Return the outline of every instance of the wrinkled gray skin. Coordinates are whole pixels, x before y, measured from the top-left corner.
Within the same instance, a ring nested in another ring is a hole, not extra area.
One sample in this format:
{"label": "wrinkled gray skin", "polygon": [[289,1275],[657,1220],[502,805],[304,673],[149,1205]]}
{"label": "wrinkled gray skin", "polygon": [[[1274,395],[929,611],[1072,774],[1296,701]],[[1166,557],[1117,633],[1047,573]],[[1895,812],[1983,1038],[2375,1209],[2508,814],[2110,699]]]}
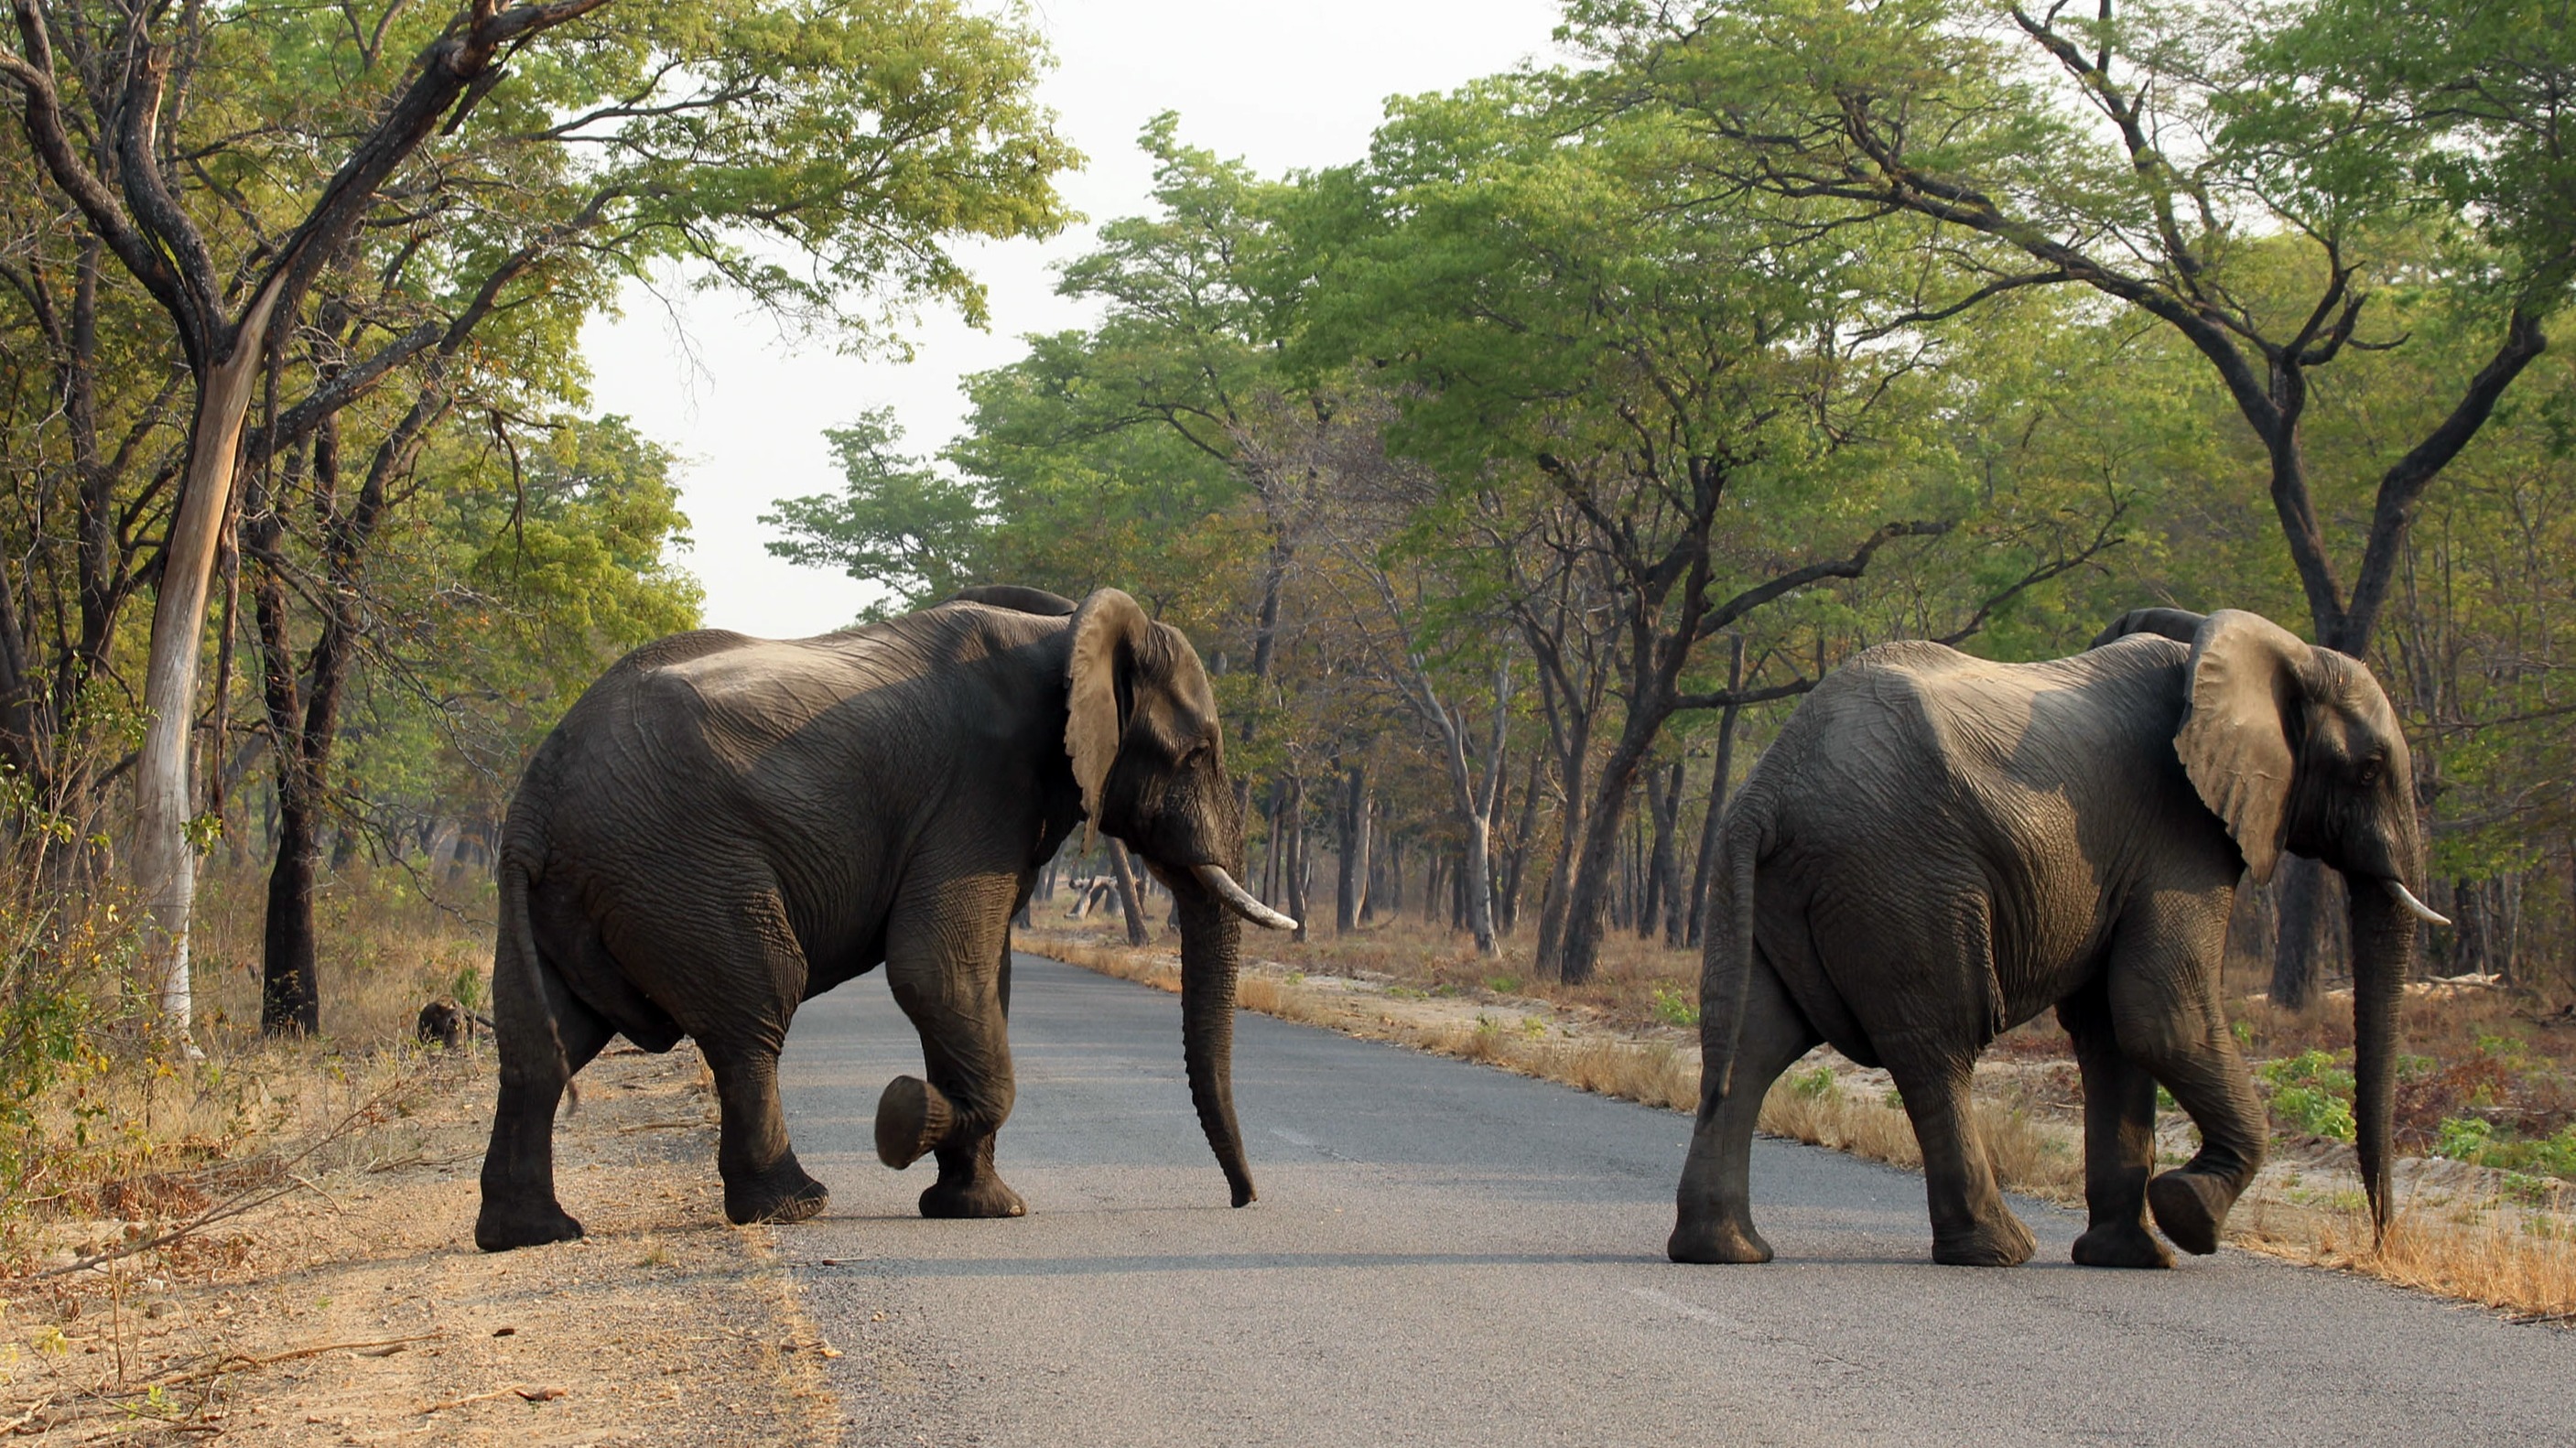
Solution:
{"label": "wrinkled gray skin", "polygon": [[878,625],[785,643],[703,630],[639,648],[596,682],[537,751],[514,799],[504,836],[493,1000],[502,1074],[475,1240],[493,1251],[580,1236],[553,1193],[552,1123],[565,1083],[617,1032],[653,1052],[694,1037],[714,1074],[722,1108],[718,1165],[731,1221],[798,1221],[823,1209],[827,1191],[797,1164],[781,1115],[775,1065],[797,1004],[884,963],[893,995],[921,1034],[928,1081],[898,1077],[878,1106],[878,1153],[895,1168],[935,1153],[939,1175],[919,1201],[925,1216],[1016,1217],[1026,1207],[993,1169],[994,1138],[1015,1096],[1007,1038],[1008,926],[1042,867],[1086,813],[1137,853],[1176,894],[1183,941],[1184,1054],[1194,1102],[1238,1207],[1254,1197],[1230,1095],[1230,1044],[1240,928],[1205,869],[1239,870],[1242,830],[1206,675],[1186,639],[1110,589],[1080,605],[1033,589],[994,588]]}
{"label": "wrinkled gray skin", "polygon": [[[1750,1220],[1747,1172],[1757,1113],[1770,1082],[1818,1041],[1892,1073],[1923,1150],[1937,1262],[2013,1266],[2032,1255],[2034,1239],[2003,1203],[1968,1106],[1973,1060],[1996,1035],[2054,1005],[2073,1042],[2084,1082],[2088,1227],[2073,1247],[2079,1264],[2166,1268],[2173,1259],[2148,1224],[2191,1253],[2214,1251],[2228,1210],[2261,1164],[2267,1122],[2220,1007],[2219,978],[2227,922],[2240,875],[2267,879],[2282,849],[2323,860],[2347,878],[2355,946],[2359,1157],[2375,1214],[2384,1223],[2396,1009],[2419,917],[2389,884],[2420,888],[2420,854],[2407,748],[2385,695],[2360,662],[2301,642],[2257,615],[2158,610],[2128,614],[2078,657],[2021,665],[1984,662],[1926,642],[1875,647],[1826,679],[1801,706],[1726,813],[1702,977],[1704,1090],[1667,1251],[1676,1262],[1762,1262],[1772,1254]],[[2185,1166],[2153,1176],[2153,1107],[2160,1082],[2198,1125],[2204,1145]]]}

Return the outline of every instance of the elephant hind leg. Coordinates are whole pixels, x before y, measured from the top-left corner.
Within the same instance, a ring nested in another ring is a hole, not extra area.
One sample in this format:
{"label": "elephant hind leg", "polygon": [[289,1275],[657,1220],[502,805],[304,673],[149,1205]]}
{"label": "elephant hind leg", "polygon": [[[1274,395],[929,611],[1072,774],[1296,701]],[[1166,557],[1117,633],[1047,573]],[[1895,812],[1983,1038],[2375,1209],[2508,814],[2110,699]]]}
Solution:
{"label": "elephant hind leg", "polygon": [[2085,1167],[2089,1227],[2073,1245],[2072,1258],[2079,1265],[2110,1268],[2170,1268],[2173,1257],[2147,1226],[2147,1184],[2153,1167],[2155,1086],[2153,1076],[2120,1051],[2110,1015],[2106,985],[2098,980],[2058,1005],[2058,1017],[2071,1038],[2082,1075],[2085,1116]]}
{"label": "elephant hind leg", "polygon": [[1885,1055],[1922,1149],[1934,1238],[1934,1261],[1945,1265],[2016,1266],[2028,1261],[2037,1248],[2034,1237],[2004,1203],[1981,1134],[1975,1126],[1971,1094],[1973,1059],[1923,1056],[1896,1049]]}
{"label": "elephant hind leg", "polygon": [[1757,1263],[1772,1260],[1772,1249],[1751,1224],[1749,1192],[1750,1151],[1764,1097],[1773,1080],[1822,1039],[1789,997],[1778,977],[1757,951],[1747,983],[1730,1087],[1721,1097],[1716,1080],[1703,1079],[1701,1104],[1677,1197],[1677,1222],[1666,1247],[1671,1261],[1691,1263]]}
{"label": "elephant hind leg", "polygon": [[704,1043],[703,1047],[717,1087],[720,1109],[718,1162],[728,1220],[738,1225],[760,1222],[788,1223],[806,1220],[820,1213],[828,1203],[828,1189],[802,1168],[789,1143],[778,1089],[776,1048],[762,1045]]}
{"label": "elephant hind leg", "polygon": [[581,1237],[583,1228],[558,1203],[554,1188],[552,1138],[556,1110],[569,1080],[599,1052],[614,1031],[608,1021],[572,995],[553,969],[505,930],[495,963],[496,1038],[501,1079],[492,1133],[481,1175],[482,1198],[474,1238],[483,1251],[500,1251]]}

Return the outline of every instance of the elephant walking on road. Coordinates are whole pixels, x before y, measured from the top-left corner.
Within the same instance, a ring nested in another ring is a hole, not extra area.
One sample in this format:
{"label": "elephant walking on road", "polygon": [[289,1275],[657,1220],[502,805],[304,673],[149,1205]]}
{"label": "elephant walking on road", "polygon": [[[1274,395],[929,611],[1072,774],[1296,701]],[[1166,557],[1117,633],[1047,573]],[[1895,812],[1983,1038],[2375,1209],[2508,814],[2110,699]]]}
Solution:
{"label": "elephant walking on road", "polygon": [[[2254,613],[2154,609],[2126,615],[2081,656],[2034,664],[1995,664],[1919,641],[1872,648],[1824,681],[1799,708],[1724,817],[1702,979],[1703,1090],[1667,1253],[1678,1262],[1762,1262],[1772,1255],[1749,1217],[1749,1143],[1769,1083],[1818,1041],[1892,1073],[1922,1147],[1937,1262],[2008,1266],[2028,1260],[2035,1242],[2003,1203],[1969,1109],[1974,1058],[1997,1035],[2055,1005],[2083,1076],[2088,1226],[2072,1250],[2079,1264],[2170,1267],[2148,1219],[2187,1252],[2214,1252],[2228,1211],[2260,1166],[2268,1131],[2219,1001],[2226,926],[2240,875],[2268,880],[2283,849],[2333,865],[2351,886],[2360,1165],[2376,1220],[2386,1222],[2397,1010],[2419,919],[2445,924],[2415,897],[2422,862],[2407,746],[2386,696],[2361,662],[2305,643]],[[2183,1167],[2154,1175],[2153,1112],[2160,1082],[2200,1128],[2201,1150]]]}
{"label": "elephant walking on road", "polygon": [[1175,894],[1181,932],[1184,1055],[1191,1095],[1237,1207],[1255,1196],[1230,1095],[1230,1052],[1241,917],[1293,927],[1238,886],[1243,831],[1208,678],[1186,638],[1110,588],[1075,604],[1039,590],[992,587],[887,623],[781,643],[712,630],[679,635],[637,649],[596,682],[538,749],[513,800],[502,843],[494,996],[501,1080],[475,1238],[493,1251],[580,1236],[553,1192],[552,1124],[565,1083],[617,1032],[653,1052],[694,1037],[714,1074],[722,1112],[718,1164],[731,1221],[799,1221],[823,1209],[826,1190],[797,1164],[781,1112],[775,1066],[797,1004],[884,963],[894,997],[921,1034],[928,1079],[897,1078],[877,1107],[876,1149],[896,1169],[933,1153],[939,1176],[919,1199],[925,1216],[1016,1217],[1025,1205],[994,1171],[994,1140],[1015,1099],[1007,1035],[1008,927],[1044,864],[1084,817],[1131,847]]}

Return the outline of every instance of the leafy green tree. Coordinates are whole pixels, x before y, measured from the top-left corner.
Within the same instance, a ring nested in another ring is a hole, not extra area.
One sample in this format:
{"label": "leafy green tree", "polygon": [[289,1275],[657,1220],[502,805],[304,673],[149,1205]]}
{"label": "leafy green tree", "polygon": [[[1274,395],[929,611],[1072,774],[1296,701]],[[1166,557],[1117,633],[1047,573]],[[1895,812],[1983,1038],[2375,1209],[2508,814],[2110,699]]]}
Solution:
{"label": "leafy green tree", "polygon": [[[2139,310],[2174,330],[2213,370],[2262,449],[2271,505],[2319,642],[2359,656],[2370,650],[2414,510],[2546,343],[2541,324],[2564,302],[2575,211],[2509,196],[2517,157],[2552,177],[2549,83],[2576,55],[2564,28],[2466,15],[2480,6],[2326,4],[2240,11],[2158,6],[2027,9],[1977,0],[1894,0],[1858,8],[1822,0],[1762,0],[1686,12],[1624,0],[1584,0],[1573,7],[1571,33],[1601,58],[1596,95],[1603,108],[1656,107],[1707,142],[1680,162],[1712,209],[1769,197],[1818,223],[1879,227],[1892,215],[1921,224],[1920,249],[1968,272],[1949,297],[1919,311],[1926,325],[2026,289],[2077,285]],[[2322,374],[2366,350],[2406,345],[2381,298],[2421,283],[2419,225],[2450,230],[2431,275],[2488,300],[2480,359],[2437,384],[2447,403],[2427,428],[2381,451],[2376,488],[2353,517],[2322,506],[2303,430]],[[2314,990],[2315,867],[2290,869],[2274,997],[2304,1002]]]}
{"label": "leafy green tree", "polygon": [[850,427],[825,430],[848,484],[843,494],[784,499],[758,520],[785,535],[766,544],[768,551],[799,565],[840,567],[852,578],[888,589],[888,598],[870,606],[869,617],[880,617],[951,595],[979,572],[978,552],[986,536],[986,505],[971,486],[897,450],[903,433],[890,408],[866,411]]}
{"label": "leafy green tree", "polygon": [[[1948,532],[1956,512],[1944,474],[1899,440],[1935,399],[1913,383],[1917,349],[1856,345],[1874,304],[1902,280],[1838,237],[1817,242],[1753,214],[1692,210],[1678,163],[1693,138],[1657,112],[1602,119],[1573,133],[1551,85],[1512,77],[1401,105],[1350,184],[1368,199],[1360,224],[1325,202],[1327,262],[1305,302],[1299,346],[1314,358],[1384,357],[1404,416],[1390,438],[1502,518],[1549,522],[1563,545],[1538,576],[1580,577],[1616,620],[1618,729],[1590,781],[1566,780],[1570,795],[1587,794],[1560,941],[1542,941],[1541,967],[1581,982],[1593,969],[1627,807],[1666,723],[1680,710],[1742,705],[1806,688],[1810,678],[1742,690],[1686,689],[1698,645],[1781,599],[1863,574],[1890,543]],[[2074,565],[2055,559],[2005,591]]]}
{"label": "leafy green tree", "polygon": [[[505,9],[481,0],[454,17],[389,3],[372,23],[318,2],[224,14],[212,23],[86,3],[58,27],[38,0],[17,0],[21,50],[0,60],[21,95],[26,142],[97,242],[173,320],[199,401],[156,566],[160,592],[145,692],[153,723],[139,770],[138,858],[174,956],[166,996],[184,1025],[190,854],[178,837],[207,587],[240,474],[282,479],[289,487],[323,483],[314,450],[367,457],[361,482],[319,513],[316,548],[334,563],[333,598],[345,598],[394,489],[432,433],[462,415],[506,434],[512,418],[547,415],[579,391],[574,329],[627,276],[670,263],[796,323],[882,341],[918,305],[947,302],[980,319],[983,296],[948,249],[955,236],[1044,235],[1063,219],[1050,177],[1074,159],[1032,97],[1039,47],[1017,20],[969,14],[947,0],[707,0],[643,7],[574,0]],[[347,627],[325,623],[293,736],[306,789],[328,744]],[[393,386],[382,410],[335,418]],[[272,974],[309,980],[309,970],[289,959]],[[249,278],[229,302],[225,278]]]}

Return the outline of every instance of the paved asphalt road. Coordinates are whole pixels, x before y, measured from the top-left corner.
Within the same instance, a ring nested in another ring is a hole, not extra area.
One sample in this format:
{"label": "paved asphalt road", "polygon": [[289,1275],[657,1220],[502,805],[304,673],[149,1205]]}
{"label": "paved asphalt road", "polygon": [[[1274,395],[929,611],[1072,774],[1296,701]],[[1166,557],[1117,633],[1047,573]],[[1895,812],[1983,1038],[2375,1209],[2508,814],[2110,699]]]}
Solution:
{"label": "paved asphalt road", "polygon": [[999,1158],[1033,1214],[1015,1222],[928,1222],[913,1213],[930,1164],[896,1175],[873,1159],[870,1115],[885,1080],[920,1068],[919,1045],[874,974],[803,1008],[784,1060],[788,1113],[802,1159],[835,1193],[827,1217],[780,1234],[811,1311],[844,1356],[832,1365],[854,1444],[1026,1445],[1391,1444],[2576,1444],[2576,1336],[2233,1251],[2165,1273],[2089,1272],[2066,1263],[2075,1217],[2018,1201],[2043,1246],[2036,1263],[2010,1272],[1933,1267],[1919,1177],[1768,1140],[1755,1147],[1756,1211],[1781,1260],[1760,1268],[1674,1267],[1661,1256],[1688,1125],[1681,1116],[1259,1016],[1241,1017],[1235,1084],[1261,1200],[1233,1212],[1185,1096],[1175,997],[1023,955],[1016,973],[1013,1028],[1021,1091]]}

